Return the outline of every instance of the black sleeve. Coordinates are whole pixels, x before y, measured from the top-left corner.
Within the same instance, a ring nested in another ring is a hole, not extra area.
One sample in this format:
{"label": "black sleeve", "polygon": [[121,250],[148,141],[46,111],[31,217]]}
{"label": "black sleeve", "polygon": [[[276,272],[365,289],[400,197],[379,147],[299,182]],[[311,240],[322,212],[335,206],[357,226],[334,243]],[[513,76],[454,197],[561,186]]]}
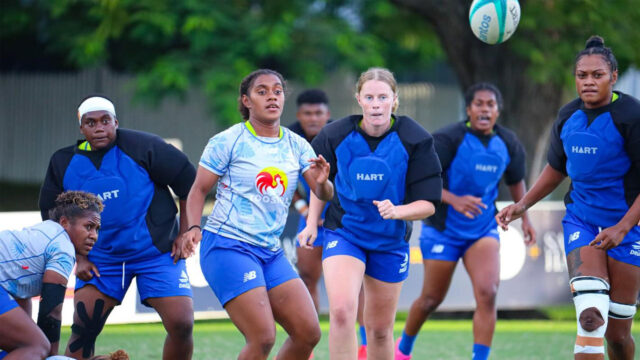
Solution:
{"label": "black sleeve", "polygon": [[434,144],[434,138],[420,125],[412,119],[405,117],[398,117],[398,135],[402,141],[409,156],[406,178],[406,190],[405,203],[410,203],[419,200],[426,200],[436,203],[441,201],[442,189],[442,168]]}
{"label": "black sleeve", "polygon": [[565,153],[560,135],[563,127],[568,118],[577,110],[579,109],[580,104],[580,100],[576,99],[561,108],[558,114],[558,116],[552,127],[550,137],[550,144],[547,156],[547,161],[551,167],[565,175],[568,175],[566,169],[566,164],[567,158]]}
{"label": "black sleeve", "polygon": [[167,143],[160,137],[152,134],[130,130],[119,130],[118,139],[118,144],[121,148],[124,151],[147,170],[152,181],[158,185],[171,187],[175,194],[182,200],[186,198],[195,178],[195,169],[188,159],[185,154],[173,146]]}
{"label": "black sleeve", "polygon": [[458,122],[444,127],[434,132],[433,134],[435,150],[440,161],[441,167],[444,170],[448,169],[451,163],[455,157],[459,146],[464,138],[466,131],[464,122]]}
{"label": "black sleeve", "polygon": [[620,105],[612,108],[612,116],[615,124],[624,140],[626,150],[633,168],[640,169],[640,101],[628,95],[624,94],[620,100],[620,104],[613,104],[616,105]]}
{"label": "black sleeve", "polygon": [[418,200],[426,200],[436,203],[441,201],[442,191],[442,180],[441,176],[442,170],[438,156],[435,151],[433,138],[429,135],[426,139],[415,146],[409,160],[406,179],[407,193],[405,199],[405,203],[409,203]]}
{"label": "black sleeve", "polygon": [[498,127],[498,133],[505,143],[509,152],[510,162],[505,171],[504,178],[507,185],[513,185],[518,183],[525,178],[526,168],[526,153],[524,147],[513,132],[503,127]]}
{"label": "black sleeve", "polygon": [[330,169],[329,180],[333,182],[337,173],[335,149],[338,145],[350,131],[350,126],[349,117],[326,125],[311,142],[312,147],[317,155],[322,155],[330,165]]}
{"label": "black sleeve", "polygon": [[58,195],[64,191],[63,184],[63,180],[66,169],[74,154],[74,147],[72,146],[57,151],[52,156],[49,163],[43,184],[40,190],[39,199],[39,207],[42,219],[47,221],[49,218],[49,210],[55,207],[55,201]]}

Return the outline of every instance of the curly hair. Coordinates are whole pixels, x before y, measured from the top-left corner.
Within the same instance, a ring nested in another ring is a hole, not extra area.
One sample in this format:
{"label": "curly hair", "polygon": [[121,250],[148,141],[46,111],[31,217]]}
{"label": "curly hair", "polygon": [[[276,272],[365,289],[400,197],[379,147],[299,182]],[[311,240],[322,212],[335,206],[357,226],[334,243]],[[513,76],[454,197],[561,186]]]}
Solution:
{"label": "curly hair", "polygon": [[55,201],[56,206],[49,211],[49,218],[59,223],[61,217],[65,217],[71,220],[84,216],[86,213],[90,212],[101,213],[104,207],[102,201],[95,195],[87,192],[79,191],[67,191],[58,195]]}

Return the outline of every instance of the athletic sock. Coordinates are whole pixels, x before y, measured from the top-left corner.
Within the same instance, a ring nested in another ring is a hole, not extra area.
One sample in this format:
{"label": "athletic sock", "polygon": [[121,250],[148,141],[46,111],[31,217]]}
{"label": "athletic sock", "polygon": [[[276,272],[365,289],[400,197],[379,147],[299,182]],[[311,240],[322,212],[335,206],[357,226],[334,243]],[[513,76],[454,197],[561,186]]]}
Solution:
{"label": "athletic sock", "polygon": [[412,351],[414,344],[415,341],[417,337],[417,334],[413,336],[408,335],[403,331],[400,343],[399,344],[398,348],[402,353],[406,355],[410,355]]}
{"label": "athletic sock", "polygon": [[473,344],[473,347],[472,360],[487,360],[489,357],[490,352],[491,348],[488,346],[481,344]]}
{"label": "athletic sock", "polygon": [[361,341],[361,345],[367,345],[366,331],[364,326],[360,324],[359,329]]}

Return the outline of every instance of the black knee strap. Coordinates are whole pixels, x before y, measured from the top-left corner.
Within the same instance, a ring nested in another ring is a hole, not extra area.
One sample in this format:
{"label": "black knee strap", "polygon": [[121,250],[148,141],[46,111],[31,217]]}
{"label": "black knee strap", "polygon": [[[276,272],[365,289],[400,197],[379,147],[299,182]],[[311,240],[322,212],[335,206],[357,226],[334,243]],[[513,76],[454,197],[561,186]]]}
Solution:
{"label": "black knee strap", "polygon": [[75,352],[82,348],[83,352],[82,354],[84,358],[90,357],[94,352],[96,339],[103,328],[106,321],[112,309],[111,309],[102,315],[105,303],[103,299],[97,299],[94,305],[93,317],[89,317],[84,302],[78,302],[76,309],[76,315],[80,318],[81,324],[72,324],[71,331],[79,337],[69,345],[69,349],[71,352]]}

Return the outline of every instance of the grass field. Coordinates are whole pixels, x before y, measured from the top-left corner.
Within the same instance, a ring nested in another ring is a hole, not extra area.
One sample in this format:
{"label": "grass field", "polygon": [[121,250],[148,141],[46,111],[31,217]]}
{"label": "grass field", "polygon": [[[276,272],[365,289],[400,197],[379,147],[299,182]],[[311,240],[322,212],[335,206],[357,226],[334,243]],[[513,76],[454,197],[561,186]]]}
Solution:
{"label": "grass field", "polygon": [[[492,359],[572,359],[575,333],[575,321],[565,320],[499,320],[497,326],[492,349]],[[430,320],[423,327],[415,346],[413,359],[470,359],[470,354],[472,339],[470,320]],[[134,360],[161,359],[161,355],[164,338],[164,330],[161,324],[141,324],[137,325],[114,325],[106,326],[96,345],[96,353],[106,353],[121,348],[126,349]],[[194,330],[194,359],[218,360],[235,359],[244,342],[243,338],[230,321],[223,320],[197,321]],[[321,324],[323,336],[315,351],[315,360],[328,359],[328,320],[322,319]],[[271,360],[287,336],[282,329],[278,329],[277,342],[270,357]],[[70,331],[69,327],[64,327],[62,335],[62,344],[66,344]],[[399,320],[395,326],[396,337],[401,333],[404,322]],[[637,344],[640,339],[640,330],[635,326],[633,334]]]}

